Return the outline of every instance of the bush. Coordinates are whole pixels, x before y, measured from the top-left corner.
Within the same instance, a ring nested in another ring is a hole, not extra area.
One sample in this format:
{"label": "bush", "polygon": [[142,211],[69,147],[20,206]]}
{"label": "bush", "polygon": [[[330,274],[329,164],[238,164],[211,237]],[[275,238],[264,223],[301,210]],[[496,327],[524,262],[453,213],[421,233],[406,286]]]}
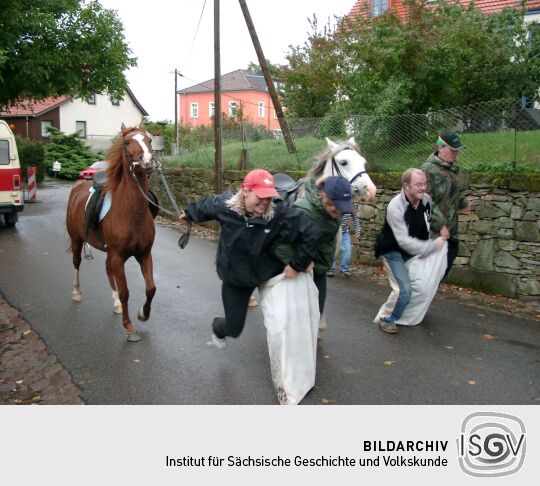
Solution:
{"label": "bush", "polygon": [[67,135],[53,127],[48,127],[47,129],[51,135],[51,142],[46,146],[45,153],[45,166],[48,173],[52,175],[52,166],[55,161],[61,162],[61,171],[57,173],[57,177],[62,179],[73,180],[77,179],[79,172],[97,160],[105,158],[102,152],[94,152],[79,138],[77,132],[72,134]]}
{"label": "bush", "polygon": [[45,149],[43,143],[31,140],[26,138],[22,138],[17,136],[16,141],[21,165],[21,169],[24,179],[26,178],[27,168],[33,166],[37,168],[36,180],[39,184],[43,181],[45,173]]}

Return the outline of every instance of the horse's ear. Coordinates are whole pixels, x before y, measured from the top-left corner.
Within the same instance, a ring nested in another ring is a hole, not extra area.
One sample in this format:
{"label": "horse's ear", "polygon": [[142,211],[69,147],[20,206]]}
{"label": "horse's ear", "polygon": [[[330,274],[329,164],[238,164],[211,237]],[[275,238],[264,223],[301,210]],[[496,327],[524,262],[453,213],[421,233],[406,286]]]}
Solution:
{"label": "horse's ear", "polygon": [[332,149],[334,149],[338,147],[339,146],[327,137],[325,137],[325,139],[329,148]]}
{"label": "horse's ear", "polygon": [[357,145],[355,140],[353,135],[348,141],[349,144],[350,142],[350,144],[355,146]]}
{"label": "horse's ear", "polygon": [[146,128],[143,122],[141,120],[139,127],[140,130],[142,131],[146,131]]}
{"label": "horse's ear", "polygon": [[127,129],[126,125],[123,122],[121,125],[121,132],[124,133]]}

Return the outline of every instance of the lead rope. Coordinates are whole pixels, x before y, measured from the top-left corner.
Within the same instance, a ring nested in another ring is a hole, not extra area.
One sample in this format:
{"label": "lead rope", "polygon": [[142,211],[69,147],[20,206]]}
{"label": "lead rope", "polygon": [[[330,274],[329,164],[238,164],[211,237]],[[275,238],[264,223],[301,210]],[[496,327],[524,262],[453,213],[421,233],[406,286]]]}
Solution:
{"label": "lead rope", "polygon": [[[130,171],[136,182],[138,188],[142,195],[148,202],[173,218],[177,221],[181,213],[170,189],[164,176],[160,162],[154,157],[153,162],[164,186],[168,197],[175,211],[174,213],[160,206],[150,199],[144,192],[134,171],[135,166],[138,162],[133,162],[130,166]],[[186,247],[189,241],[191,231],[192,223],[189,219],[186,219],[187,228],[186,232],[181,235],[178,241],[178,245],[182,250]]]}

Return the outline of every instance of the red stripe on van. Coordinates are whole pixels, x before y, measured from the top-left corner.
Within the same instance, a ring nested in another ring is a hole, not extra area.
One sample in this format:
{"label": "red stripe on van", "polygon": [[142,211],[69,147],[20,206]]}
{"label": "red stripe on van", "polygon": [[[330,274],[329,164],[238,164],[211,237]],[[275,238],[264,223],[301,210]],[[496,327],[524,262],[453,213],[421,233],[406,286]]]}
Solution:
{"label": "red stripe on van", "polygon": [[13,191],[14,189],[13,185],[14,179],[14,175],[21,177],[21,173],[20,169],[2,169],[0,165],[0,191]]}

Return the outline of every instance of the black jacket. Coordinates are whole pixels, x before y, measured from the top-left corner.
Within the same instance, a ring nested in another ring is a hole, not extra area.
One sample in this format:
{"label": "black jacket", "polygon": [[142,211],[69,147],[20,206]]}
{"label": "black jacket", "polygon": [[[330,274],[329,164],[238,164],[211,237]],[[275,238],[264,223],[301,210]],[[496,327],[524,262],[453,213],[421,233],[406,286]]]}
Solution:
{"label": "black jacket", "polygon": [[277,199],[273,201],[273,214],[268,219],[261,216],[247,218],[241,209],[230,204],[238,196],[229,191],[217,196],[211,196],[190,204],[185,211],[187,218],[196,222],[215,220],[219,221],[221,230],[217,253],[217,273],[221,280],[232,285],[247,287],[254,287],[283,271],[285,265],[274,255],[271,248],[279,242],[292,242],[295,250],[289,265],[297,271],[304,271],[313,259],[316,251],[320,233],[318,228],[309,218]]}

